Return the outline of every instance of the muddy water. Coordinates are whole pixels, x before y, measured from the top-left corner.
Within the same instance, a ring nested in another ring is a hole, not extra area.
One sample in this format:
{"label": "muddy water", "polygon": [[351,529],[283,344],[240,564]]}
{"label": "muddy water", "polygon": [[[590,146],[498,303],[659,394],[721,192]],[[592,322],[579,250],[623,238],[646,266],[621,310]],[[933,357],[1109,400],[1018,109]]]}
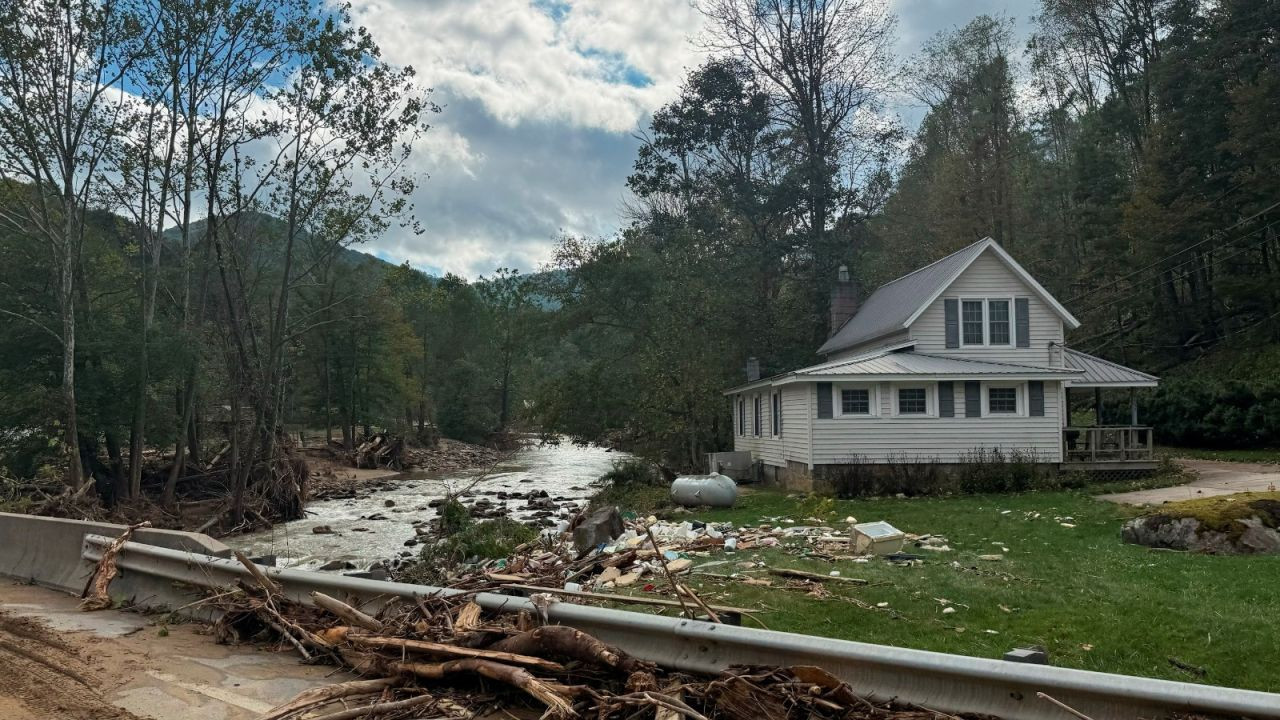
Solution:
{"label": "muddy water", "polygon": [[[278,525],[270,530],[226,539],[226,543],[253,556],[276,555],[278,566],[314,569],[335,560],[348,561],[358,569],[417,549],[404,546],[414,535],[413,522],[433,518],[436,512],[427,503],[453,490],[464,488],[476,478],[474,471],[445,474],[406,474],[389,479],[390,489],[374,491],[358,498],[317,501],[307,505],[308,518]],[[508,462],[501,464],[473,489],[476,498],[487,497],[497,506],[506,506],[514,517],[526,519],[531,513],[523,499],[500,500],[495,497],[498,492],[526,494],[542,490],[562,504],[580,503],[592,493],[591,482],[610,469],[614,461],[627,457],[626,453],[612,452],[595,446],[581,447],[566,442],[558,445],[535,444],[518,451]],[[325,525],[333,532],[317,535],[312,528]]]}

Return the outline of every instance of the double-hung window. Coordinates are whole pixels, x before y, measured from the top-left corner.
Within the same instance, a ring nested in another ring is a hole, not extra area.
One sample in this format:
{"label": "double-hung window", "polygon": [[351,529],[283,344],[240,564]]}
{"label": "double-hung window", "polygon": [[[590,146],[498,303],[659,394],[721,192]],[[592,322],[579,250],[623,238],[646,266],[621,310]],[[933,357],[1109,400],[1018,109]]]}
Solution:
{"label": "double-hung window", "polygon": [[746,436],[747,432],[745,409],[745,399],[739,396],[738,403],[738,428],[740,436]]}
{"label": "double-hung window", "polygon": [[962,341],[963,345],[984,345],[984,302],[980,300],[963,300],[961,304],[961,321]]}
{"label": "double-hung window", "polygon": [[762,427],[762,410],[761,397],[757,394],[754,398],[754,435],[758,437],[761,435]]}
{"label": "double-hung window", "polygon": [[1010,301],[1006,299],[991,299],[987,301],[988,319],[988,341],[990,345],[1009,345],[1011,341],[1011,326]]}
{"label": "double-hung window", "polygon": [[1018,406],[1017,389],[1013,387],[988,387],[988,414],[1017,414],[1019,410]]}
{"label": "double-hung window", "polygon": [[841,388],[840,393],[840,409],[841,415],[870,415],[870,390],[863,388]]}
{"label": "double-hung window", "polygon": [[898,388],[898,415],[923,415],[928,413],[927,393],[925,388]]}

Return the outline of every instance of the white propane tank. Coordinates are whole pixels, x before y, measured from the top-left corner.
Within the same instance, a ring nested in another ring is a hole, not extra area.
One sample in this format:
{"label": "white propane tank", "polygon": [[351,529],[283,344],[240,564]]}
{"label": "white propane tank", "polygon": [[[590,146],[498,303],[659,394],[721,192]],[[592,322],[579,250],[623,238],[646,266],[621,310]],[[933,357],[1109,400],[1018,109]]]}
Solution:
{"label": "white propane tank", "polygon": [[671,497],[678,504],[690,507],[702,506],[721,507],[733,507],[737,496],[737,485],[733,479],[724,475],[716,473],[708,475],[693,475],[676,477],[671,486]]}

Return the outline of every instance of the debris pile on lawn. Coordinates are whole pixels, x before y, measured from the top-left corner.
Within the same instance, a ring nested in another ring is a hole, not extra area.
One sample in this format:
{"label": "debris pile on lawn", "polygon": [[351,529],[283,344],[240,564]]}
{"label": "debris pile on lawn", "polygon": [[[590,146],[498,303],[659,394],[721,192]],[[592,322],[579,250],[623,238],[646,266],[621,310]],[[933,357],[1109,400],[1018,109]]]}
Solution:
{"label": "debris pile on lawn", "polygon": [[860,697],[831,673],[817,667],[732,667],[716,675],[694,675],[642,661],[575,628],[548,624],[546,607],[556,601],[545,595],[532,596],[536,613],[497,614],[484,611],[468,591],[390,602],[375,614],[315,591],[308,605],[292,601],[256,566],[239,556],[253,578],[213,594],[207,602],[221,611],[214,632],[220,642],[269,641],[293,648],[306,662],[333,664],[359,675],[358,679],[310,689],[263,715],[262,720],[375,717],[417,718],[532,717],[536,715],[553,720],[649,717],[690,719],[825,718],[912,720],[940,717],[936,711]]}
{"label": "debris pile on lawn", "polygon": [[[756,620],[753,610],[706,605],[687,584],[690,576],[762,586],[773,586],[827,596],[823,583],[842,586],[867,584],[862,578],[842,577],[840,572],[817,573],[763,561],[757,553],[765,549],[802,559],[867,563],[878,557],[897,566],[920,565],[926,556],[899,551],[904,541],[935,550],[948,550],[945,537],[905,535],[884,521],[867,528],[891,539],[891,544],[873,543],[859,552],[855,520],[849,517],[841,529],[810,517],[801,525],[791,518],[766,518],[757,526],[736,526],[731,523],[706,523],[695,520],[661,521],[654,517],[625,519],[612,507],[575,515],[543,531],[536,540],[518,545],[506,557],[478,558],[440,571],[437,553],[430,553],[429,579],[452,587],[524,592],[541,592],[593,602],[640,603],[676,609],[691,617],[727,616],[731,622],[746,616]],[[419,528],[422,542],[444,544],[452,542],[436,525]],[[411,570],[403,579],[421,581]],[[864,606],[856,597],[840,599]]]}

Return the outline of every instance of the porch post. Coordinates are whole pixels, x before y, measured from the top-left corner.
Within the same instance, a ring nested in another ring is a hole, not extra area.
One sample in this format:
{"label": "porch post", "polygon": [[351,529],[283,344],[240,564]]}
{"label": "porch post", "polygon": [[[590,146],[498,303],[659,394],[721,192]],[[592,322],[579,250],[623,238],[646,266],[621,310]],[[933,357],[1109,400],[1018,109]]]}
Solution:
{"label": "porch post", "polygon": [[1095,387],[1095,425],[1099,427],[1103,426],[1102,394],[1100,387]]}
{"label": "porch post", "polygon": [[1138,424],[1138,405],[1136,395],[1136,388],[1130,388],[1130,403],[1131,425],[1136,427]]}
{"label": "porch post", "polygon": [[1064,401],[1064,419],[1063,426],[1066,427],[1071,425],[1072,410],[1071,405],[1071,397],[1070,392],[1071,388],[1064,383],[1063,385]]}

